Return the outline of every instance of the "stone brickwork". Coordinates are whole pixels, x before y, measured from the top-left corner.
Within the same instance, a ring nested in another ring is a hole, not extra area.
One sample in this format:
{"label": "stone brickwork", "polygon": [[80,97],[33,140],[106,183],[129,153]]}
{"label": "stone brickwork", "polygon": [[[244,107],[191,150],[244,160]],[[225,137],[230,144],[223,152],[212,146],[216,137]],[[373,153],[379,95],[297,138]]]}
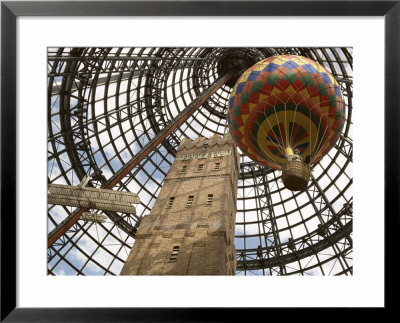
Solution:
{"label": "stone brickwork", "polygon": [[234,241],[234,231],[235,225],[237,185],[239,169],[239,156],[232,138],[228,135],[222,138],[216,135],[208,139],[204,138],[199,138],[195,140],[184,139],[179,147],[176,159],[164,181],[163,186],[156,202],[150,214],[144,217],[138,230],[135,242],[120,275],[235,275],[236,267],[236,261]]}

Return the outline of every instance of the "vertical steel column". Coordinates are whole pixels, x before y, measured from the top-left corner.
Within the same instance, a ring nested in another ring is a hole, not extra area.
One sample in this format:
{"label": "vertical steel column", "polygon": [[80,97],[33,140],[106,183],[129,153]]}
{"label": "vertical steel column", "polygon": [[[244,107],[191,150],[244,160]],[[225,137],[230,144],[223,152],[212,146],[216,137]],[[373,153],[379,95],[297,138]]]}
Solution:
{"label": "vertical steel column", "polygon": [[[111,189],[121,180],[151,152],[155,148],[183,123],[205,102],[219,89],[234,75],[234,71],[226,74],[221,77],[211,86],[183,110],[178,114],[176,118],[172,121],[148,143],[127,163],[117,172],[112,176],[102,188]],[[83,209],[77,210],[63,221],[49,234],[48,241],[48,248],[58,239],[74,224],[78,221],[83,212],[88,211],[88,209],[84,208]]]}

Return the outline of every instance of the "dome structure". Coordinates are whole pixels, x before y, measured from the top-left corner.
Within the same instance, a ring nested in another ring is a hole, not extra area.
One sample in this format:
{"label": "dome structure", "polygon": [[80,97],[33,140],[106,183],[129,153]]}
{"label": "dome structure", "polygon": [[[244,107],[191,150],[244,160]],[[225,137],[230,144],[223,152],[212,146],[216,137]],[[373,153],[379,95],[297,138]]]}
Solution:
{"label": "dome structure", "polygon": [[[271,57],[299,57],[306,62],[310,59],[327,71],[335,80],[333,89],[343,103],[336,130],[340,129],[340,135],[329,139],[323,149],[314,150],[314,160],[311,164],[310,183],[305,191],[293,192],[284,187],[278,158],[275,164],[260,164],[243,153],[240,158],[240,172],[238,181],[235,238],[237,275],[352,275],[352,48],[48,48],[48,183],[98,188],[135,193],[141,199],[134,213],[92,210],[83,212],[80,208],[50,204],[48,210],[48,275],[119,275],[131,249],[135,242],[136,233],[143,217],[150,213],[183,139],[209,138],[215,135],[224,136],[229,132],[227,120],[231,94],[237,91],[241,75],[255,64]],[[292,136],[296,148],[306,155],[310,148],[305,148]],[[289,94],[284,103],[299,103],[294,94]],[[318,153],[326,149],[325,156]]]}

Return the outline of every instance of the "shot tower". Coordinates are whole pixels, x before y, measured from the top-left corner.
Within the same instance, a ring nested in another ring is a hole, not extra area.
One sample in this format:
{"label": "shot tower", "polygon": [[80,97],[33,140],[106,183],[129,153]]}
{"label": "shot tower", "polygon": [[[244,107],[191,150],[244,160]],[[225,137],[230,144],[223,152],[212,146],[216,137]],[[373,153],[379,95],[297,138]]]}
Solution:
{"label": "shot tower", "polygon": [[228,135],[222,138],[216,135],[208,139],[200,138],[195,140],[185,139],[180,144],[176,158],[166,178],[157,200],[150,214],[144,217],[138,230],[135,243],[122,270],[120,275],[234,275],[236,270],[236,262],[234,240],[234,231],[236,212],[236,202],[239,167],[239,156],[232,138]]}

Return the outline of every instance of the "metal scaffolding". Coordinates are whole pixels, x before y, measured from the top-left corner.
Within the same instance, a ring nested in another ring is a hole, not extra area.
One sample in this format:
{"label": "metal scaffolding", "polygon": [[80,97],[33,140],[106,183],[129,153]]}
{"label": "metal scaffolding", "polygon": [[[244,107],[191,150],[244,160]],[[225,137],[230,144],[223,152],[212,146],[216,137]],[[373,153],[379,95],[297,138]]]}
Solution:
{"label": "metal scaffolding", "polygon": [[306,56],[325,66],[339,82],[346,101],[346,124],[341,137],[331,151],[317,164],[312,167],[312,179],[306,192],[291,192],[284,188],[279,172],[259,165],[242,154],[238,187],[236,229],[237,275],[352,275],[352,63],[352,48],[48,48],[48,184],[76,186],[88,176],[87,189],[110,189],[138,194],[141,203],[136,206],[136,214],[113,209],[88,213],[88,208],[77,208],[65,205],[49,204],[48,215],[48,272],[52,275],[118,275],[135,239],[135,234],[143,216],[149,213],[157,197],[166,175],[175,157],[179,142],[184,138],[210,137],[215,134],[222,135],[227,133],[226,115],[230,91],[241,73],[258,61],[274,55],[291,54]]}

